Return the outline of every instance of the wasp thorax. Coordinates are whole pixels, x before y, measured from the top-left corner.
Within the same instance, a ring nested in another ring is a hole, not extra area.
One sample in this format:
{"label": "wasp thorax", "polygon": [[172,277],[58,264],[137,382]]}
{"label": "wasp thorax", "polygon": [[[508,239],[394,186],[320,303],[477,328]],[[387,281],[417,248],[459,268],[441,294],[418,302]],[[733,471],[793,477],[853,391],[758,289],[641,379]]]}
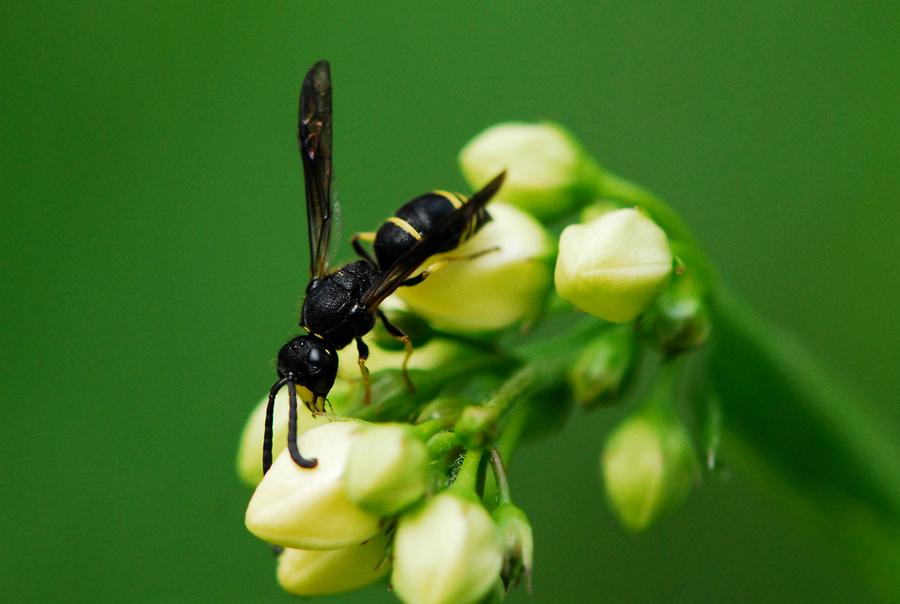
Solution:
{"label": "wasp thorax", "polygon": [[280,377],[293,377],[295,383],[309,389],[312,393],[323,397],[327,395],[333,384],[337,373],[338,361],[335,351],[330,350],[319,340],[310,336],[298,336],[291,340],[280,349],[278,357],[278,373]]}

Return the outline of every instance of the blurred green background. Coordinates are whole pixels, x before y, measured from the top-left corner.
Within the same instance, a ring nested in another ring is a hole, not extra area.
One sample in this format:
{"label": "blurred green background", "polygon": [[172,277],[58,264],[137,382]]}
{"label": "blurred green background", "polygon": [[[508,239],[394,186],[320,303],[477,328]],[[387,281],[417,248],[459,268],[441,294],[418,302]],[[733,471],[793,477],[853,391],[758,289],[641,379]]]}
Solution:
{"label": "blurred green background", "polygon": [[[302,182],[293,136],[299,80],[315,59],[329,58],[334,73],[336,168],[345,235],[372,227],[401,202],[432,187],[464,188],[454,157],[469,137],[499,120],[551,118],[567,125],[605,165],[658,191],[682,212],[735,288],[764,314],[792,331],[869,402],[869,411],[896,434],[900,419],[898,237],[900,226],[900,48],[898,3],[790,2],[689,2],[467,3],[444,9],[422,3],[286,3],[254,9],[240,3],[190,7],[180,3],[5,3],[0,7],[2,207],[2,513],[0,517],[0,591],[6,601],[286,602],[274,582],[272,555],[242,528],[247,492],[234,477],[233,458],[243,420],[271,382],[276,349],[295,331],[296,309],[307,278]],[[817,534],[778,506],[779,497],[733,471],[722,480],[708,480],[681,511],[642,537],[626,535],[605,508],[596,470],[598,450],[616,412],[579,417],[561,435],[524,449],[513,465],[513,491],[534,522],[537,545],[535,595],[516,594],[512,602],[869,601],[873,596],[846,568],[827,535]],[[380,587],[333,602],[393,602]]]}

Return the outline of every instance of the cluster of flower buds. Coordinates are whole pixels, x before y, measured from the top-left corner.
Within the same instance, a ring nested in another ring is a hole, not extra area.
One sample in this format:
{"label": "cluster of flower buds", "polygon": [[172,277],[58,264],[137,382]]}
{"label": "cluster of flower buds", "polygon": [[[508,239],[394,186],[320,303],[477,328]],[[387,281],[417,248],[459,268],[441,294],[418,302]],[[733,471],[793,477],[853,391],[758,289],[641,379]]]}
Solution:
{"label": "cluster of flower buds", "polygon": [[[441,445],[448,435],[440,421],[429,420],[421,424],[379,423],[323,417],[302,435],[302,455],[317,458],[317,466],[307,470],[296,465],[285,450],[259,482],[246,511],[246,526],[253,534],[281,549],[276,577],[285,590],[298,595],[320,595],[357,589],[390,574],[393,589],[403,601],[413,603],[437,603],[476,602],[493,590],[505,591],[505,586],[531,569],[531,528],[522,511],[506,501],[491,515],[474,489],[482,452],[469,452],[460,468],[441,462],[459,447],[454,444]],[[262,446],[261,435],[257,435],[250,422],[246,428],[241,457]],[[456,469],[450,488],[446,488],[452,469]]]}
{"label": "cluster of flower buds", "polygon": [[[299,467],[284,448],[287,432],[286,392],[278,395],[274,420],[275,461],[264,477],[260,469],[265,401],[252,413],[242,438],[237,467],[243,480],[256,487],[245,514],[248,530],[279,549],[277,577],[284,590],[303,596],[351,591],[387,577],[397,597],[408,604],[470,604],[499,601],[523,579],[530,589],[534,547],[531,526],[523,510],[512,502],[505,466],[521,440],[559,428],[566,398],[589,410],[635,401],[633,412],[609,436],[601,456],[602,479],[610,505],[625,527],[640,531],[685,500],[701,472],[691,434],[678,414],[686,356],[706,343],[711,333],[708,293],[710,272],[675,215],[655,197],[602,169],[564,129],[554,124],[505,123],[486,130],[463,149],[459,158],[464,177],[474,189],[503,169],[508,176],[489,209],[492,219],[457,248],[425,263],[442,266],[415,287],[401,288],[382,308],[411,337],[416,348],[408,369],[416,390],[408,391],[400,368],[405,352],[376,328],[368,337],[372,402],[365,403],[356,364],[345,349],[326,414],[300,413],[298,447],[304,457],[318,460],[314,468]],[[554,329],[524,331],[553,318]]]}

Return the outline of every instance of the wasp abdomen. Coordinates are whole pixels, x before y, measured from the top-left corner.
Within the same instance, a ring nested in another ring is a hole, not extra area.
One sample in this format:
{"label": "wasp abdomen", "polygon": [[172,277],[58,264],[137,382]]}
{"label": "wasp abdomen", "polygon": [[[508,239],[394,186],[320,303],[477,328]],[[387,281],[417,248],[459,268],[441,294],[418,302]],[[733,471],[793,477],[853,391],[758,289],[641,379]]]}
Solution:
{"label": "wasp abdomen", "polygon": [[[433,191],[417,197],[405,204],[391,217],[386,220],[377,231],[373,247],[379,267],[383,271],[389,267],[432,228],[439,224],[468,200],[463,195],[444,191]],[[438,251],[445,252],[457,247],[466,235],[478,229],[487,219],[487,213],[482,211],[471,224],[446,238]]]}

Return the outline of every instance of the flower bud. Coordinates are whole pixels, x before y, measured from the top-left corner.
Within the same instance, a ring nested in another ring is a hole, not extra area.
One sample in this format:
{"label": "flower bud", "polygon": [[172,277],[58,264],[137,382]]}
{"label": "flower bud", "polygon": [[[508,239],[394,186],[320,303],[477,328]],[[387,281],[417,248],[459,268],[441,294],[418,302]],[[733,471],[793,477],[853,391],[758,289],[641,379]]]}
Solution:
{"label": "flower bud", "polygon": [[465,408],[455,426],[455,433],[466,448],[482,448],[491,440],[496,437],[496,425],[500,417],[500,409],[492,405],[472,405]]}
{"label": "flower bud", "polygon": [[[498,331],[536,315],[542,306],[550,286],[551,277],[548,259],[553,250],[553,242],[541,225],[525,213],[509,205],[495,202],[488,206],[492,219],[467,241],[452,251],[434,256],[422,266],[428,266],[445,258],[454,258],[429,275],[427,279],[413,287],[402,288],[395,293],[415,312],[427,319],[435,328],[451,332],[473,333]],[[480,252],[486,252],[474,258],[463,258]]]}
{"label": "flower bud", "polygon": [[530,592],[530,580],[533,563],[533,537],[532,528],[525,513],[518,507],[510,503],[503,503],[496,508],[492,515],[499,528],[505,548],[503,565],[501,576],[507,589],[517,584],[520,578],[524,575],[526,579],[526,585]]}
{"label": "flower bud", "polygon": [[[262,478],[262,457],[265,417],[267,401],[267,396],[253,410],[245,425],[241,436],[237,459],[237,472],[242,481],[250,486],[256,486]],[[283,387],[276,396],[273,418],[273,460],[286,448],[287,441],[289,399],[288,387]],[[301,405],[298,409],[298,436],[316,426],[330,421],[326,415],[314,415]]]}
{"label": "flower bud", "polygon": [[617,323],[629,322],[643,312],[664,289],[672,269],[672,256],[665,233],[652,220],[636,209],[627,208],[608,212],[586,224],[570,225],[561,233],[559,251],[555,273],[555,283],[559,295],[581,309],[602,319]]}
{"label": "flower bud", "polygon": [[605,402],[618,400],[628,385],[633,374],[635,347],[634,330],[628,326],[615,326],[606,330],[587,345],[581,352],[575,362],[569,375],[576,403],[589,407]]}
{"label": "flower bud", "polygon": [[[470,348],[463,343],[445,338],[432,338],[422,345],[415,347],[413,353],[410,357],[408,366],[409,370],[420,369],[428,370],[453,361],[467,354]],[[401,367],[405,356],[405,350],[386,349],[364,337],[370,348],[370,354],[366,364],[369,371],[373,373],[387,369],[397,369]],[[358,365],[355,361],[357,357],[355,347],[351,354],[348,348],[342,351],[342,361],[338,369],[338,376],[349,381],[358,380],[360,376]]]}
{"label": "flower bud", "polygon": [[583,223],[588,223],[598,218],[602,215],[615,210],[622,209],[623,206],[616,202],[602,198],[584,207],[579,214],[578,222]]}
{"label": "flower bud", "polygon": [[349,499],[370,513],[383,517],[392,516],[419,500],[425,493],[428,482],[428,456],[425,443],[414,434],[410,426],[399,424],[368,425],[351,446],[344,483]]}
{"label": "flower bud", "polygon": [[453,424],[457,422],[467,402],[463,399],[452,396],[440,396],[421,407],[414,423],[420,423],[433,420],[437,420],[442,421],[446,424]]}
{"label": "flower bud", "polygon": [[607,497],[613,509],[623,524],[632,530],[639,531],[649,527],[659,516],[682,503],[689,493],[700,469],[688,432],[674,414],[657,412],[649,408],[625,420],[616,428],[607,441],[602,457],[602,469]]}
{"label": "flower bud", "polygon": [[701,347],[708,339],[711,331],[711,319],[708,307],[701,292],[692,279],[683,276],[675,278],[666,290],[648,310],[641,322],[643,331],[651,342],[667,356],[672,356]]}
{"label": "flower bud", "polygon": [[489,128],[471,140],[460,152],[459,160],[464,177],[472,187],[480,186],[500,171],[507,170],[507,177],[497,197],[529,212],[541,220],[548,221],[571,212],[593,198],[600,170],[572,135],[558,125],[550,123],[502,123]]}
{"label": "flower bud", "polygon": [[398,525],[394,545],[394,566],[392,582],[396,595],[406,604],[474,604],[487,594],[497,580],[503,563],[503,544],[498,530],[491,517],[480,503],[459,493],[444,491],[416,509],[402,516]]}
{"label": "flower bud", "polygon": [[354,590],[365,586],[383,577],[388,571],[390,566],[385,559],[388,540],[386,535],[379,534],[362,544],[334,550],[306,550],[286,548],[279,557],[277,568],[277,579],[282,588],[289,593],[302,596],[310,596],[334,594]]}
{"label": "flower bud", "polygon": [[343,485],[347,459],[352,445],[365,423],[345,420],[320,425],[304,434],[299,445],[302,456],[319,461],[314,468],[301,468],[291,459],[288,451],[283,451],[257,487],[246,510],[245,523],[250,532],[268,542],[288,547],[304,549],[336,549],[362,543],[379,532],[379,517],[365,511],[347,498]]}

